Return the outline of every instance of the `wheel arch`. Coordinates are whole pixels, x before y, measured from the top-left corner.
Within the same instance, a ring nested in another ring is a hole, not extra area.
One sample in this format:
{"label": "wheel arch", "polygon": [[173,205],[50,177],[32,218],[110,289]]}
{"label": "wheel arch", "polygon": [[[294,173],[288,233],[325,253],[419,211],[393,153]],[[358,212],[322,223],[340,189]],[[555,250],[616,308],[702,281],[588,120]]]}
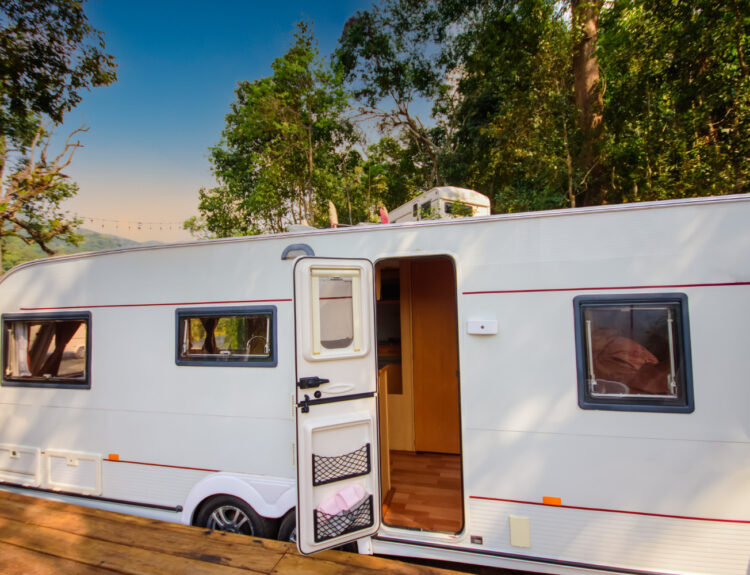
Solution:
{"label": "wheel arch", "polygon": [[205,502],[217,495],[229,495],[244,501],[261,516],[271,519],[277,519],[281,517],[296,505],[296,485],[294,480],[282,478],[225,473],[216,473],[205,477],[192,488],[185,501],[180,522],[189,525],[193,524],[198,511]]}

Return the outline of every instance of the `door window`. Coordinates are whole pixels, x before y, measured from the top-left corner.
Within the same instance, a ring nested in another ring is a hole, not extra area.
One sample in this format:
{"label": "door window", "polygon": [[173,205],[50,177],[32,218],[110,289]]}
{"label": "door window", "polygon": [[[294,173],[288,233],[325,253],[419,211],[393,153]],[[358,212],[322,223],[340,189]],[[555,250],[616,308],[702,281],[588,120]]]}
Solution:
{"label": "door window", "polygon": [[362,349],[362,331],[361,272],[357,269],[312,269],[311,274],[312,306],[313,356],[338,355],[345,353],[359,353]]}

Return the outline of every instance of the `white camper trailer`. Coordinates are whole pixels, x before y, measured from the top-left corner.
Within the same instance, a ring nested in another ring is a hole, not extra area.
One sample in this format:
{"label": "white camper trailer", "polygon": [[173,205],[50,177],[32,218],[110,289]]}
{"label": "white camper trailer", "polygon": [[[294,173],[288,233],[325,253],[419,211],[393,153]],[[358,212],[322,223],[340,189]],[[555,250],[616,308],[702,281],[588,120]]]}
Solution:
{"label": "white camper trailer", "polygon": [[490,216],[490,201],[488,197],[473,190],[451,186],[443,186],[434,188],[422,193],[389,213],[389,220],[394,223],[399,223],[429,219],[451,218],[467,216]]}
{"label": "white camper trailer", "polygon": [[3,373],[0,389],[0,478],[2,488],[169,520],[297,541],[304,554],[357,539],[360,552],[422,557],[552,573],[691,573],[747,575],[750,556],[750,231],[750,195],[300,232],[67,256],[20,265],[1,281]]}

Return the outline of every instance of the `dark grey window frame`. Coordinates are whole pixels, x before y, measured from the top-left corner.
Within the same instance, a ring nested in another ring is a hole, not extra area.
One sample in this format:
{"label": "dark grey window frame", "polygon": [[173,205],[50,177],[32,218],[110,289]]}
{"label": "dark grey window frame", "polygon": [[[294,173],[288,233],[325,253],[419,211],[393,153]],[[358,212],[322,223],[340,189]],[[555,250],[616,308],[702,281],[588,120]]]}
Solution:
{"label": "dark grey window frame", "polygon": [[[656,293],[644,294],[588,295],[575,297],[573,301],[574,310],[578,395],[579,408],[586,409],[620,411],[681,413],[692,413],[694,409],[694,400],[688,304],[687,294],[682,293]],[[679,352],[680,363],[676,368],[683,376],[678,399],[672,399],[639,397],[630,399],[621,397],[612,398],[592,397],[588,389],[587,350],[583,313],[585,309],[592,307],[619,305],[648,305],[646,304],[673,305],[678,308],[676,333],[677,337],[676,345]]]}
{"label": "dark grey window frame", "polygon": [[[179,366],[243,367],[276,367],[278,362],[277,335],[277,306],[244,306],[242,307],[213,307],[191,308],[178,308],[175,313],[176,321],[175,363]],[[209,359],[199,356],[194,359],[186,359],[181,357],[181,345],[183,337],[182,326],[182,320],[186,318],[199,317],[253,316],[256,315],[271,315],[270,329],[271,333],[270,339],[271,351],[270,357],[266,359],[214,358]]]}
{"label": "dark grey window frame", "polygon": [[[22,387],[56,389],[91,389],[92,327],[92,316],[90,312],[77,312],[58,312],[35,314],[30,313],[14,314],[2,314],[1,318],[3,339],[2,346],[2,386],[11,387]],[[4,336],[6,332],[6,322],[25,321],[42,322],[47,321],[60,321],[63,320],[81,320],[86,322],[86,346],[85,377],[83,383],[79,380],[66,380],[62,378],[56,378],[52,380],[17,378],[10,379],[5,375],[8,362],[9,345]]]}

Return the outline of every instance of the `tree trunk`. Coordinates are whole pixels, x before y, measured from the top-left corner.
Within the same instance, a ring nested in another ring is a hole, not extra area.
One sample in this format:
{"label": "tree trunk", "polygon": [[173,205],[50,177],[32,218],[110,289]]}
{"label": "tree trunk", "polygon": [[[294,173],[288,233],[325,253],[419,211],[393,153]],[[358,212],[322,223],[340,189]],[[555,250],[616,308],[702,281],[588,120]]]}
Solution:
{"label": "tree trunk", "polygon": [[601,88],[599,65],[596,56],[598,23],[602,0],[571,0],[572,23],[574,38],[572,63],[573,67],[575,102],[579,112],[579,126],[582,136],[581,149],[577,158],[576,165],[581,176],[576,205],[580,206],[601,204],[605,201],[604,174],[600,150],[603,133],[602,113],[603,109],[603,96]]}
{"label": "tree trunk", "polygon": [[564,145],[566,157],[567,179],[567,183],[568,187],[567,191],[568,195],[569,207],[574,208],[576,207],[576,198],[574,184],[574,176],[573,163],[570,151],[567,121],[563,118],[563,129]]}
{"label": "tree trunk", "polygon": [[306,186],[306,192],[307,224],[314,227],[314,211],[313,188],[312,190],[313,182],[314,163],[313,156],[312,129],[312,124],[308,122],[307,129],[307,148],[308,172]]}

